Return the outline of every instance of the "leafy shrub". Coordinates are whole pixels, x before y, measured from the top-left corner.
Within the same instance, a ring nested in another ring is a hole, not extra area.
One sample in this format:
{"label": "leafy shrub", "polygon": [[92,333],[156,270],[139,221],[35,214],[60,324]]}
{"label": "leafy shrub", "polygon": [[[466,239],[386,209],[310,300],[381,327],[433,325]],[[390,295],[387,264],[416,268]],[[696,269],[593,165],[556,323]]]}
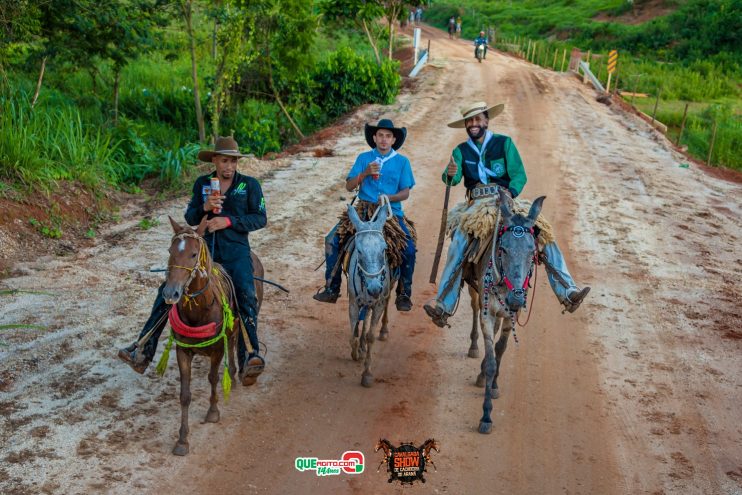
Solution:
{"label": "leafy shrub", "polygon": [[397,61],[384,60],[380,67],[373,60],[358,55],[348,48],[341,48],[319,64],[313,74],[312,79],[315,84],[313,89],[314,95],[313,101],[325,114],[330,119],[334,119],[356,106],[366,103],[372,103],[391,104],[398,92],[401,80],[398,72],[399,66]]}

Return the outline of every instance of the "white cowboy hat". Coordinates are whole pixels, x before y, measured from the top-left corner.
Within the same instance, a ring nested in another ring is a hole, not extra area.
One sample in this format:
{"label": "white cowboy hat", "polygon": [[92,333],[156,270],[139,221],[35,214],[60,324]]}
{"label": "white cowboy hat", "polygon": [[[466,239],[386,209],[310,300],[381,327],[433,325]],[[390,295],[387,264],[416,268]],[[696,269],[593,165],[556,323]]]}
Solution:
{"label": "white cowboy hat", "polygon": [[462,118],[448,124],[448,127],[455,128],[465,128],[464,124],[465,120],[487,111],[490,119],[495,117],[504,111],[504,104],[499,104],[489,107],[486,102],[481,101],[479,102],[475,102],[466,106],[461,109]]}

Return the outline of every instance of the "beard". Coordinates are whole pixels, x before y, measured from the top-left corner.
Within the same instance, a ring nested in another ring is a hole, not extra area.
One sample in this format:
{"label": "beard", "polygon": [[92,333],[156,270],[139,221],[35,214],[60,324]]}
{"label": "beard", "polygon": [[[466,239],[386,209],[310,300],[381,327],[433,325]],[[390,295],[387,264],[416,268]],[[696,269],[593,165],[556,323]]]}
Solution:
{"label": "beard", "polygon": [[466,131],[469,136],[472,140],[476,140],[479,139],[484,136],[484,135],[487,130],[487,125],[484,125],[479,127],[479,132],[477,133],[472,132],[471,128],[467,128]]}

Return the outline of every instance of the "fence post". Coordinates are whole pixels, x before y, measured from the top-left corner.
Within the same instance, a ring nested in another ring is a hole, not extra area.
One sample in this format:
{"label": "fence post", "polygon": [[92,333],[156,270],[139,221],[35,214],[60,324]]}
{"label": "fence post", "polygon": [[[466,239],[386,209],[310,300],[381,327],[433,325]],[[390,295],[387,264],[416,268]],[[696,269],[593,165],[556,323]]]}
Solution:
{"label": "fence post", "polygon": [[427,45],[428,63],[431,59],[430,50],[431,41],[429,38]]}
{"label": "fence post", "polygon": [[662,89],[661,87],[657,90],[657,94],[654,109],[653,111],[651,125],[653,126],[656,116],[656,114],[661,93]]}
{"label": "fence post", "polygon": [[552,66],[552,68],[555,72],[556,69],[556,65],[558,53],[558,48],[555,48],[554,54],[554,58]]}
{"label": "fence post", "polygon": [[680,146],[680,143],[681,139],[684,129],[686,121],[689,105],[690,104],[686,103],[683,116],[682,119],[679,133],[676,142],[676,146]]}
{"label": "fence post", "polygon": [[560,72],[564,72],[564,66],[566,59],[566,55],[567,51],[566,48],[564,48],[562,61],[561,65]]}
{"label": "fence post", "polygon": [[631,105],[634,106],[636,92],[639,79],[641,76],[641,74],[637,75],[634,75],[635,79],[632,95],[631,100]]}
{"label": "fence post", "polygon": [[711,160],[716,136],[717,128],[717,124],[718,122],[716,118],[714,118],[714,121],[711,141],[710,144],[709,152],[707,160],[707,165],[710,166],[711,164]]}

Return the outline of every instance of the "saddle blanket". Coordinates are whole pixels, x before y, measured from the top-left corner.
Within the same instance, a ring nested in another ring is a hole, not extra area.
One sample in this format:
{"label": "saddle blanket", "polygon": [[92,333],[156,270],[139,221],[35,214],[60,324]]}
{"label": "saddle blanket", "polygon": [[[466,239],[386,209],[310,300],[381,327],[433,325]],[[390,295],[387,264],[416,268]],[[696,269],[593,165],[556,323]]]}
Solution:
{"label": "saddle blanket", "polygon": [[177,309],[177,305],[173,305],[169,312],[169,321],[172,328],[175,333],[182,336],[192,338],[209,338],[216,335],[216,323],[212,322],[202,326],[196,327],[190,327],[183,322],[180,317]]}

